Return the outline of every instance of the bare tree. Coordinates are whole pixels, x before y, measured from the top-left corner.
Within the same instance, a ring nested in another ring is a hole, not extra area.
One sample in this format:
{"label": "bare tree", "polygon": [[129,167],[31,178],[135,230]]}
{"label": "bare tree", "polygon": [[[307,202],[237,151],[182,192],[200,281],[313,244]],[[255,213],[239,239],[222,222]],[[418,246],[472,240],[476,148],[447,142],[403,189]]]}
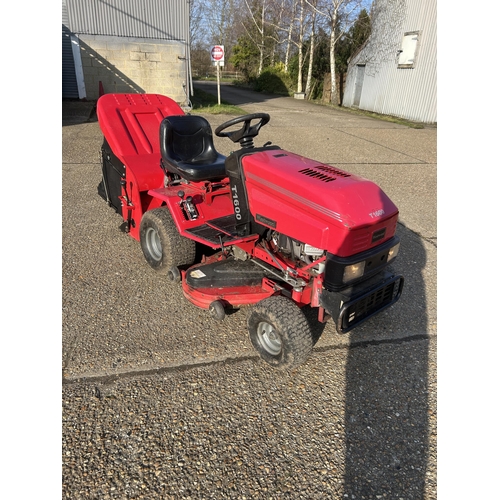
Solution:
{"label": "bare tree", "polygon": [[[297,92],[302,92],[303,71],[304,59],[303,49],[305,41],[305,35],[310,18],[309,13],[309,7],[305,0],[293,0],[292,7],[293,8],[292,15],[287,27],[285,29],[285,20],[279,17],[276,22],[270,21],[266,21],[271,25],[279,32],[286,32],[287,36],[286,40],[285,66],[285,71],[288,71],[289,60],[290,56],[291,46],[294,45],[298,48],[298,65]],[[286,5],[283,1],[282,5]]]}
{"label": "bare tree", "polygon": [[296,10],[300,0],[282,0],[279,4],[276,1],[270,5],[270,16],[266,17],[266,22],[274,31],[271,36],[276,46],[285,45],[284,62],[284,69],[287,73],[290,59],[291,49],[294,42],[294,36],[296,24]]}
{"label": "bare tree", "polygon": [[227,52],[234,44],[236,40],[235,31],[236,20],[238,16],[239,0],[197,0],[204,2],[204,21],[206,26],[207,38],[210,43],[224,45]]}
{"label": "bare tree", "polygon": [[367,3],[367,0],[320,0],[317,5],[313,5],[312,0],[305,0],[318,14],[324,17],[327,21],[330,33],[330,59],[331,81],[331,102],[338,105],[337,98],[336,73],[335,70],[335,47],[337,42],[348,30],[356,20],[358,11]]}
{"label": "bare tree", "polygon": [[[287,71],[287,61],[289,54],[289,48],[290,42],[287,42],[293,29],[293,17],[297,0],[282,0],[279,2],[276,0],[269,6],[266,22],[270,28],[270,30],[267,35],[272,40],[273,44],[270,63],[272,67],[275,64],[277,52],[281,46],[287,43],[287,47],[285,59],[285,71]],[[291,16],[290,13],[290,6],[293,6]]]}
{"label": "bare tree", "polygon": [[298,69],[297,88],[297,92],[300,93],[302,92],[302,80],[303,58],[304,32],[305,32],[305,0],[299,0],[299,6],[298,29],[298,40],[297,44],[298,52]]}
{"label": "bare tree", "polygon": [[259,49],[259,59],[258,74],[259,76],[262,72],[264,62],[265,40],[265,30],[266,0],[262,0],[260,4],[254,1],[253,8],[249,5],[248,0],[244,0],[250,16],[250,18],[257,33],[257,37],[253,34],[251,29],[249,29],[245,26],[248,35]]}
{"label": "bare tree", "polygon": [[287,31],[287,35],[286,52],[285,59],[284,68],[287,73],[288,70],[289,62],[290,58],[290,54],[292,43],[293,28],[294,24],[293,21],[295,14],[297,8],[298,0],[293,0],[291,12],[292,16],[292,20],[290,21],[289,26]]}
{"label": "bare tree", "polygon": [[[314,9],[312,10],[311,31],[310,38],[309,57],[309,61],[307,78],[305,92],[308,99],[311,92],[311,87],[313,66],[315,43],[316,16],[316,10]],[[313,3],[317,3],[316,1]]]}
{"label": "bare tree", "polygon": [[191,45],[196,45],[201,44],[206,41],[207,35],[206,31],[205,12],[205,4],[204,0],[189,0],[190,18],[190,41]]}

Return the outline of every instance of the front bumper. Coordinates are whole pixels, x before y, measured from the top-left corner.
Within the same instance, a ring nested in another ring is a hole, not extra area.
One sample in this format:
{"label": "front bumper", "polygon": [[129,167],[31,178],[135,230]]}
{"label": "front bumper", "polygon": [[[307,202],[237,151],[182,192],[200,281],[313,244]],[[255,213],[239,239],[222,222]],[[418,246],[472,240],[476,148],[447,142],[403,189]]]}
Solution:
{"label": "front bumper", "polygon": [[404,279],[402,275],[394,275],[386,271],[381,274],[363,282],[340,291],[333,291],[323,290],[319,298],[320,304],[334,320],[338,333],[346,333],[393,304],[399,300],[403,289]]}

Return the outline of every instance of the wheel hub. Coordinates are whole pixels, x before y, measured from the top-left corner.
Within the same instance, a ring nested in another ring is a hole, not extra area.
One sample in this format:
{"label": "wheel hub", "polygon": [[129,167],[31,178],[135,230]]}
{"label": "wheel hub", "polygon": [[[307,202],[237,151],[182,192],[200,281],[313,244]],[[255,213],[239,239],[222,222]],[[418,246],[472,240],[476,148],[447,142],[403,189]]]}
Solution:
{"label": "wheel hub", "polygon": [[272,355],[276,355],[280,353],[282,348],[282,343],[279,336],[274,327],[270,324],[266,322],[260,322],[257,329],[257,334],[261,345],[268,353]]}
{"label": "wheel hub", "polygon": [[162,257],[162,247],[160,238],[158,232],[151,227],[147,229],[145,236],[145,240],[148,250],[150,254],[156,261],[160,261]]}

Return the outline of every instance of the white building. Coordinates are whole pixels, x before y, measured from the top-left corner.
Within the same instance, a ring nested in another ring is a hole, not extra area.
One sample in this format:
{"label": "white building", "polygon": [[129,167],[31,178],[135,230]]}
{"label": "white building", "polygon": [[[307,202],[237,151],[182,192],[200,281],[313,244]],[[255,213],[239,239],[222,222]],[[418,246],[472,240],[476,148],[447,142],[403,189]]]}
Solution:
{"label": "white building", "polygon": [[368,40],[357,54],[350,59],[343,102],[343,106],[356,108],[425,123],[437,123],[437,0],[374,0],[371,13],[372,32]]}

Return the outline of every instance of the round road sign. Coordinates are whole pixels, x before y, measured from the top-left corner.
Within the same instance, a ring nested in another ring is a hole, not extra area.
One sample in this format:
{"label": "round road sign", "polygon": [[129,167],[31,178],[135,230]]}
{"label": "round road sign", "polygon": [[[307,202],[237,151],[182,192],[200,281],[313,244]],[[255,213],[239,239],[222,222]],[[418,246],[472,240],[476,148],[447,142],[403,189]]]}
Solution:
{"label": "round road sign", "polygon": [[211,56],[212,60],[217,61],[222,61],[224,58],[224,50],[223,46],[216,45],[211,48]]}

